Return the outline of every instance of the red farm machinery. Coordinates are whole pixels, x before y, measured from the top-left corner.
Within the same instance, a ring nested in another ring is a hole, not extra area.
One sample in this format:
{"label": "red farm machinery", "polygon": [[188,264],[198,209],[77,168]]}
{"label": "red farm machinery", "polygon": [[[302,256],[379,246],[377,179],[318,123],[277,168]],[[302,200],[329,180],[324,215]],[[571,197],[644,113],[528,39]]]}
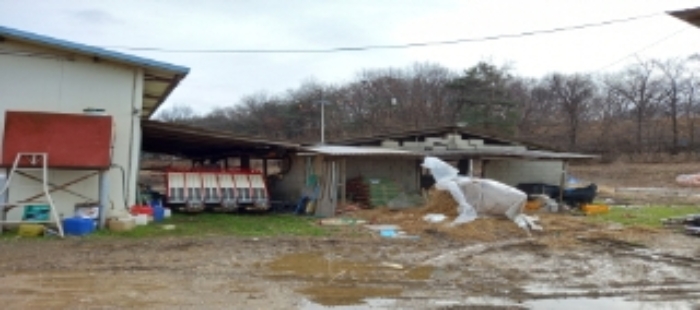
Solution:
{"label": "red farm machinery", "polygon": [[201,212],[207,209],[223,212],[233,212],[245,210],[268,210],[270,206],[269,195],[263,173],[257,170],[241,169],[197,168],[188,170],[169,169],[165,171],[166,196],[166,203],[175,210],[192,213]]}

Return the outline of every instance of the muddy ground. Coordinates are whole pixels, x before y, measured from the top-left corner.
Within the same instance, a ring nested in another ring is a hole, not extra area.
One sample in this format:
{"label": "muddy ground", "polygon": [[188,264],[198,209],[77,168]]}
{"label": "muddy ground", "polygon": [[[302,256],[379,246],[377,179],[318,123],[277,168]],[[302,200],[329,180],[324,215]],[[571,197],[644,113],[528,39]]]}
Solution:
{"label": "muddy ground", "polygon": [[[426,235],[419,239],[384,239],[370,236],[327,238],[245,238],[223,237],[130,239],[3,240],[0,244],[0,298],[4,309],[173,309],[367,309],[553,309],[578,305],[603,309],[654,309],[666,307],[673,309],[691,309],[700,307],[700,242],[695,238],[659,231],[636,232],[622,230],[618,227],[598,227],[578,233],[554,232],[524,237],[503,238],[499,241],[486,243],[453,239],[440,234]],[[556,234],[570,236],[567,240],[553,239]]]}
{"label": "muddy ground", "polygon": [[[545,232],[536,232],[529,236],[506,220],[481,219],[462,229],[427,225],[418,220],[422,211],[391,213],[371,211],[356,216],[379,223],[401,222],[414,239],[385,239],[358,226],[335,227],[332,237],[241,238],[220,236],[140,239],[114,238],[68,238],[64,240],[32,240],[0,239],[0,309],[397,309],[700,309],[700,239],[664,230],[622,227],[618,225],[598,224],[568,215],[541,215]],[[674,173],[695,169],[691,165],[645,171],[632,167],[573,167],[578,178],[595,181],[597,177],[608,186],[673,186]]]}

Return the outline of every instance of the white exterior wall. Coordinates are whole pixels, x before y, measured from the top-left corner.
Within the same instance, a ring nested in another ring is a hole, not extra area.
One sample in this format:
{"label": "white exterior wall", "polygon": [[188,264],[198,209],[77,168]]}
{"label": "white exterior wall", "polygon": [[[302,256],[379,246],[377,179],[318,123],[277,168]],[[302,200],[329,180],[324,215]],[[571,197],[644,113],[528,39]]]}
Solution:
{"label": "white exterior wall", "polygon": [[[142,110],[143,74],[141,69],[104,62],[96,62],[88,58],[71,56],[67,59],[61,53],[5,42],[0,45],[5,50],[21,51],[24,55],[0,54],[0,105],[3,110],[54,112],[63,113],[82,113],[84,109],[89,107],[105,109],[106,113],[112,117],[114,122],[114,141],[112,162],[126,169],[128,201],[129,206],[134,203],[140,150],[141,132],[139,116],[133,113],[134,109]],[[111,169],[108,175],[108,197],[115,209],[124,208],[122,185],[124,182],[119,169]],[[11,202],[24,199],[39,191],[38,188],[22,187],[40,185],[19,175],[12,183],[12,187],[7,200]],[[51,193],[60,214],[72,217],[74,204],[86,200],[62,191]],[[94,176],[86,180],[69,187],[69,189],[98,202],[98,178]],[[50,170],[49,182],[60,184],[93,171]],[[21,215],[22,211],[11,211],[8,220],[17,220]],[[4,112],[0,116],[0,130],[4,131]],[[0,135],[0,149],[2,146],[2,135]],[[33,55],[25,55],[28,51]]]}
{"label": "white exterior wall", "polygon": [[561,177],[563,172],[563,162],[560,160],[539,160],[535,161],[521,160],[489,160],[483,167],[483,174],[485,178],[493,179],[515,187],[518,183],[544,183],[552,185],[559,185],[561,181]]}

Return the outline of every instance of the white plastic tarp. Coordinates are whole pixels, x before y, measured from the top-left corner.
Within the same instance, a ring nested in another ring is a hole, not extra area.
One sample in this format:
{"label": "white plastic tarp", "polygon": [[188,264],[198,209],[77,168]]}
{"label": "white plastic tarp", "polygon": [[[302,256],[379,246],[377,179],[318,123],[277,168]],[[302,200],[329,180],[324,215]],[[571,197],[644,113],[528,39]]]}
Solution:
{"label": "white plastic tarp", "polygon": [[505,216],[515,222],[520,228],[527,229],[542,230],[535,222],[537,218],[528,216],[522,213],[528,196],[520,190],[494,180],[468,177],[458,175],[458,170],[438,158],[432,157],[425,157],[422,167],[429,169],[436,182],[436,189],[449,191],[459,206],[459,215],[452,223],[458,224],[471,222],[481,215],[492,215]]}

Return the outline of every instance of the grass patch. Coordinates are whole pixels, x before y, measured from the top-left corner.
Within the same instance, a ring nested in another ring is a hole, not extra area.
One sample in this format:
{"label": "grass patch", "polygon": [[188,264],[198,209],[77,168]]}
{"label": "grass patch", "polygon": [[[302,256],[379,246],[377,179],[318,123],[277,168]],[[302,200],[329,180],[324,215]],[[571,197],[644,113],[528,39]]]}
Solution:
{"label": "grass patch", "polygon": [[[138,226],[133,230],[126,232],[114,232],[107,230],[102,230],[93,234],[94,237],[137,237],[180,236],[226,235],[239,236],[322,236],[327,234],[326,230],[314,224],[311,218],[290,215],[270,214],[225,214],[203,213],[194,215],[180,214],[175,214],[170,218],[158,223],[150,223],[146,226]],[[164,230],[163,225],[175,225],[173,230]]]}
{"label": "grass patch", "polygon": [[590,216],[588,218],[595,221],[613,222],[629,226],[644,226],[657,228],[662,226],[661,220],[666,218],[682,216],[690,214],[700,214],[700,206],[665,206],[652,205],[648,206],[637,206],[633,207],[611,206],[609,213]]}
{"label": "grass patch", "polygon": [[[211,236],[220,235],[257,237],[276,236],[324,236],[331,233],[330,229],[314,224],[314,218],[283,214],[264,213],[260,214],[227,214],[203,213],[194,215],[175,214],[170,218],[158,223],[153,222],[145,226],[137,226],[133,230],[125,232],[115,232],[104,229],[85,236],[87,238],[138,238],[180,236]],[[0,235],[0,240],[50,240],[55,238],[25,238],[17,236],[17,231],[9,231]],[[164,225],[175,225],[174,230],[164,230]]]}

